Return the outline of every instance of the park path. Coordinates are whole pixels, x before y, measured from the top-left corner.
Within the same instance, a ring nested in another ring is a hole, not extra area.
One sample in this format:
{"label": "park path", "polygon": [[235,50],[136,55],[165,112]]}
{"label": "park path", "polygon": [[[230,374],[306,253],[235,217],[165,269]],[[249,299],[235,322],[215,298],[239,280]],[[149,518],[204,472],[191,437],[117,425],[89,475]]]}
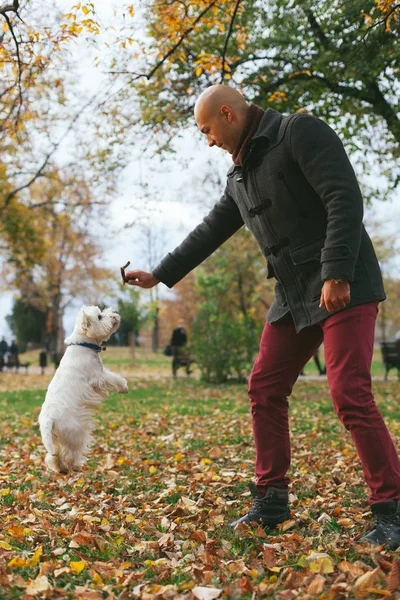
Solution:
{"label": "park path", "polygon": [[[132,371],[126,372],[121,371],[120,374],[129,379],[135,378],[139,379],[162,380],[166,380],[173,379],[172,375],[168,373],[133,373]],[[41,368],[32,364],[27,370],[23,366],[17,373],[12,370],[4,371],[5,372],[14,373],[17,377],[19,373],[23,374],[28,373],[41,374]],[[298,381],[327,381],[327,376],[309,375],[301,375]],[[54,374],[55,370],[53,367],[46,367],[44,371],[46,375],[50,375]],[[375,376],[371,379],[376,382],[384,382],[384,376]],[[395,376],[389,376],[387,381],[396,381],[399,379]],[[186,379],[186,374],[178,374],[177,379]],[[199,379],[200,375],[196,373],[191,375],[192,378]],[[1,371],[0,373],[0,379],[1,377]]]}

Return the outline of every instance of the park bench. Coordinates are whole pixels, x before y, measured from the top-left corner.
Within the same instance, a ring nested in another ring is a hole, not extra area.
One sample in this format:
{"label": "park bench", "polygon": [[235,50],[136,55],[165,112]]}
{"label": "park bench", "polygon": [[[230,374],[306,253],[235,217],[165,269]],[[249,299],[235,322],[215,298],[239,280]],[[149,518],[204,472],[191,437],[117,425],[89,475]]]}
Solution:
{"label": "park bench", "polygon": [[15,355],[8,354],[5,358],[0,354],[0,371],[6,370],[18,372],[19,368],[25,368],[25,372],[28,373],[28,368],[31,363],[29,362],[20,363],[16,358]]}
{"label": "park bench", "polygon": [[382,357],[385,368],[385,381],[387,380],[388,374],[391,368],[396,368],[397,370],[398,379],[400,380],[400,339],[395,341],[389,341],[381,342],[381,347]]}
{"label": "park bench", "polygon": [[185,367],[187,376],[191,374],[190,366],[195,362],[192,357],[190,349],[186,346],[182,347],[175,347],[175,351],[172,352],[173,354],[172,366],[173,376],[176,377],[178,368],[181,367]]}

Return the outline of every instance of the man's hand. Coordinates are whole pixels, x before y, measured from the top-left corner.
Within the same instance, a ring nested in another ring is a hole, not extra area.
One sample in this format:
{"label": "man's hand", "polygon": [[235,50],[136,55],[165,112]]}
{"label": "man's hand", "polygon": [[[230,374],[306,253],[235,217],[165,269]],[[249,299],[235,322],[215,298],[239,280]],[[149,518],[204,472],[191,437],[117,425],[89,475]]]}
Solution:
{"label": "man's hand", "polygon": [[344,308],[350,301],[350,285],[348,281],[342,280],[344,281],[335,282],[335,280],[326,280],[322,288],[319,308],[325,307],[328,312],[333,312]]}
{"label": "man's hand", "polygon": [[152,288],[160,282],[156,279],[152,273],[148,273],[140,270],[134,270],[132,271],[127,271],[125,274],[125,280],[127,284],[147,289]]}

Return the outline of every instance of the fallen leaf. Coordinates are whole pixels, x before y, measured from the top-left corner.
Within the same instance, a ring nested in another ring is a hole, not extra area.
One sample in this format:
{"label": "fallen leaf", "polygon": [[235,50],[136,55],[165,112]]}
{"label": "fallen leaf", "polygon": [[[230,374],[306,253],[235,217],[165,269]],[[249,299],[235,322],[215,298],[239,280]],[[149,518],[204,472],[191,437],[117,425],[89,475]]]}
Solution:
{"label": "fallen leaf", "polygon": [[380,566],[371,571],[368,571],[358,578],[355,583],[353,587],[353,591],[357,598],[362,598],[367,597],[370,593],[370,589],[372,588],[375,581],[377,577],[378,572],[380,571]]}
{"label": "fallen leaf", "polygon": [[400,560],[395,557],[393,560],[392,567],[389,574],[387,584],[387,589],[389,592],[393,592],[400,588]]}
{"label": "fallen leaf", "polygon": [[317,595],[321,593],[324,587],[325,583],[325,579],[322,575],[318,574],[314,578],[309,585],[307,589],[307,591],[311,596]]}
{"label": "fallen leaf", "polygon": [[204,587],[200,586],[195,586],[191,591],[192,595],[198,600],[213,600],[217,598],[221,595],[222,591],[221,589]]}
{"label": "fallen leaf", "polygon": [[88,563],[85,561],[73,561],[71,562],[70,563],[70,567],[73,572],[77,574],[81,573],[86,567]]}
{"label": "fallen leaf", "polygon": [[33,596],[39,593],[41,593],[51,589],[51,585],[46,576],[45,575],[41,575],[34,580],[29,582],[25,590],[27,595]]}
{"label": "fallen leaf", "polygon": [[210,449],[209,453],[209,457],[214,460],[219,459],[221,456],[222,458],[223,453],[222,449],[218,447],[214,447]]}

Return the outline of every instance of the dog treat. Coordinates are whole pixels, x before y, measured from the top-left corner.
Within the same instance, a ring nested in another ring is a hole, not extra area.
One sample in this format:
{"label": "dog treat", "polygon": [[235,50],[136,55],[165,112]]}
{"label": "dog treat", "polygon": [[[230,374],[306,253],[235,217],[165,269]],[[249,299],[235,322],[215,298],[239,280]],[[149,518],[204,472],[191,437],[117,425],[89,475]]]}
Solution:
{"label": "dog treat", "polygon": [[123,285],[128,281],[125,274],[125,269],[130,265],[130,261],[128,261],[124,266],[120,268],[121,275],[122,279],[122,283]]}

